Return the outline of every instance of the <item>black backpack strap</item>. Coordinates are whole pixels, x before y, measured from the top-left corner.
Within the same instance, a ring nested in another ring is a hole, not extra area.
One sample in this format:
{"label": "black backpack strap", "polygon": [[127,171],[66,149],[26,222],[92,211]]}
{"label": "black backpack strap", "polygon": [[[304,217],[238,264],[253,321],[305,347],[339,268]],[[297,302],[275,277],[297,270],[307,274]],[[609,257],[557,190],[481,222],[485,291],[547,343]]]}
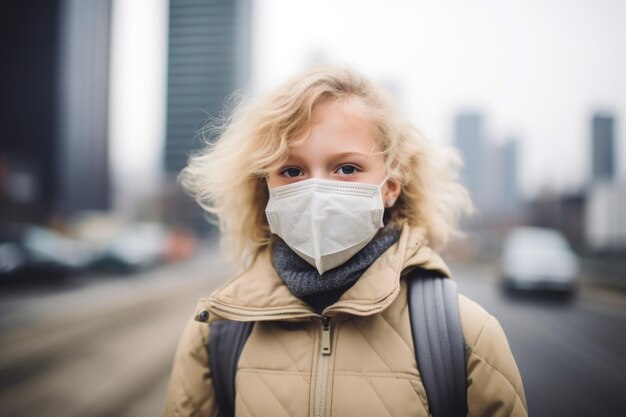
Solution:
{"label": "black backpack strap", "polygon": [[467,413],[467,389],[464,340],[461,326],[456,283],[451,279],[439,276],[433,272],[418,268],[407,275],[410,319],[418,366],[427,395],[430,411],[433,417],[464,417]]}
{"label": "black backpack strap", "polygon": [[234,416],[235,393],[235,380],[239,358],[253,327],[254,322],[242,322],[226,320],[219,320],[211,323],[210,335],[207,344],[207,348],[209,352],[211,373],[216,396],[220,417],[230,417]]}

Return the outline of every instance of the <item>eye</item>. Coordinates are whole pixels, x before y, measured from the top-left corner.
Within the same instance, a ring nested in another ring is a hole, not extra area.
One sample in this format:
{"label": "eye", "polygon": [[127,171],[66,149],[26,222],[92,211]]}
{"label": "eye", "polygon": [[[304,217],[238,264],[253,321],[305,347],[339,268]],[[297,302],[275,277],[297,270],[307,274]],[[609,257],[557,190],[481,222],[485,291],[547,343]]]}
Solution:
{"label": "eye", "polygon": [[280,175],[281,175],[288,178],[294,178],[299,176],[303,173],[301,169],[293,167],[289,167],[280,171]]}
{"label": "eye", "polygon": [[336,173],[344,175],[353,175],[360,171],[361,170],[352,165],[343,165],[337,169]]}

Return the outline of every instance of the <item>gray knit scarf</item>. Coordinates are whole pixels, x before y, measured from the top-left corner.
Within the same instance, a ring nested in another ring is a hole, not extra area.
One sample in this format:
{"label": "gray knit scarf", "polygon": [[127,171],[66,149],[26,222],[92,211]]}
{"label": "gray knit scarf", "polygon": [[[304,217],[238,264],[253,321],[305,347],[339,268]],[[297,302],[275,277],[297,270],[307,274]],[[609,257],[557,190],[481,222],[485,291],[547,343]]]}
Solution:
{"label": "gray knit scarf", "polygon": [[324,308],[338,300],[341,295],[356,282],[369,266],[399,238],[400,230],[389,223],[376,234],[374,238],[362,249],[345,263],[320,275],[316,269],[290,249],[283,240],[275,236],[272,252],[272,262],[279,275],[292,293],[310,304],[319,312]]}

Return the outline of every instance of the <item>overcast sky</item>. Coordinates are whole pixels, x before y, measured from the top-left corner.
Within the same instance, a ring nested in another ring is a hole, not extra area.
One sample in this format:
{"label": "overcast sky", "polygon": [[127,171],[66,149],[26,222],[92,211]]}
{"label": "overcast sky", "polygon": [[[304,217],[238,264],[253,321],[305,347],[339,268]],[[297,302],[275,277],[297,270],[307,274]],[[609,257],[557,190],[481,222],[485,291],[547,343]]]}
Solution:
{"label": "overcast sky", "polygon": [[430,138],[448,143],[452,142],[453,118],[458,111],[477,110],[484,114],[488,140],[500,142],[513,135],[521,140],[521,186],[526,195],[533,194],[543,188],[565,190],[579,187],[589,176],[590,119],[596,110],[616,117],[617,162],[621,178],[626,177],[626,81],[626,0],[590,0],[464,1],[460,0],[414,1],[315,0],[310,1],[274,0],[253,3],[253,82],[263,91],[299,72],[320,57],[357,68],[374,79],[395,87],[408,117]]}

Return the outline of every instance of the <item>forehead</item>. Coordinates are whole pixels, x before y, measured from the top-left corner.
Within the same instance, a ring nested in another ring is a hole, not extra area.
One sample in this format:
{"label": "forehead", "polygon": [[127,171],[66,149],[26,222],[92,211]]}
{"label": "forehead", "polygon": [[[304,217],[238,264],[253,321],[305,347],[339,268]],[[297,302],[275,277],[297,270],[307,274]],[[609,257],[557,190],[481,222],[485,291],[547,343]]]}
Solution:
{"label": "forehead", "polygon": [[335,101],[328,103],[321,104],[314,109],[309,127],[305,132],[291,142],[289,146],[290,155],[306,156],[322,152],[331,153],[359,152],[369,154],[375,151],[378,145],[373,124],[364,114],[345,103]]}

